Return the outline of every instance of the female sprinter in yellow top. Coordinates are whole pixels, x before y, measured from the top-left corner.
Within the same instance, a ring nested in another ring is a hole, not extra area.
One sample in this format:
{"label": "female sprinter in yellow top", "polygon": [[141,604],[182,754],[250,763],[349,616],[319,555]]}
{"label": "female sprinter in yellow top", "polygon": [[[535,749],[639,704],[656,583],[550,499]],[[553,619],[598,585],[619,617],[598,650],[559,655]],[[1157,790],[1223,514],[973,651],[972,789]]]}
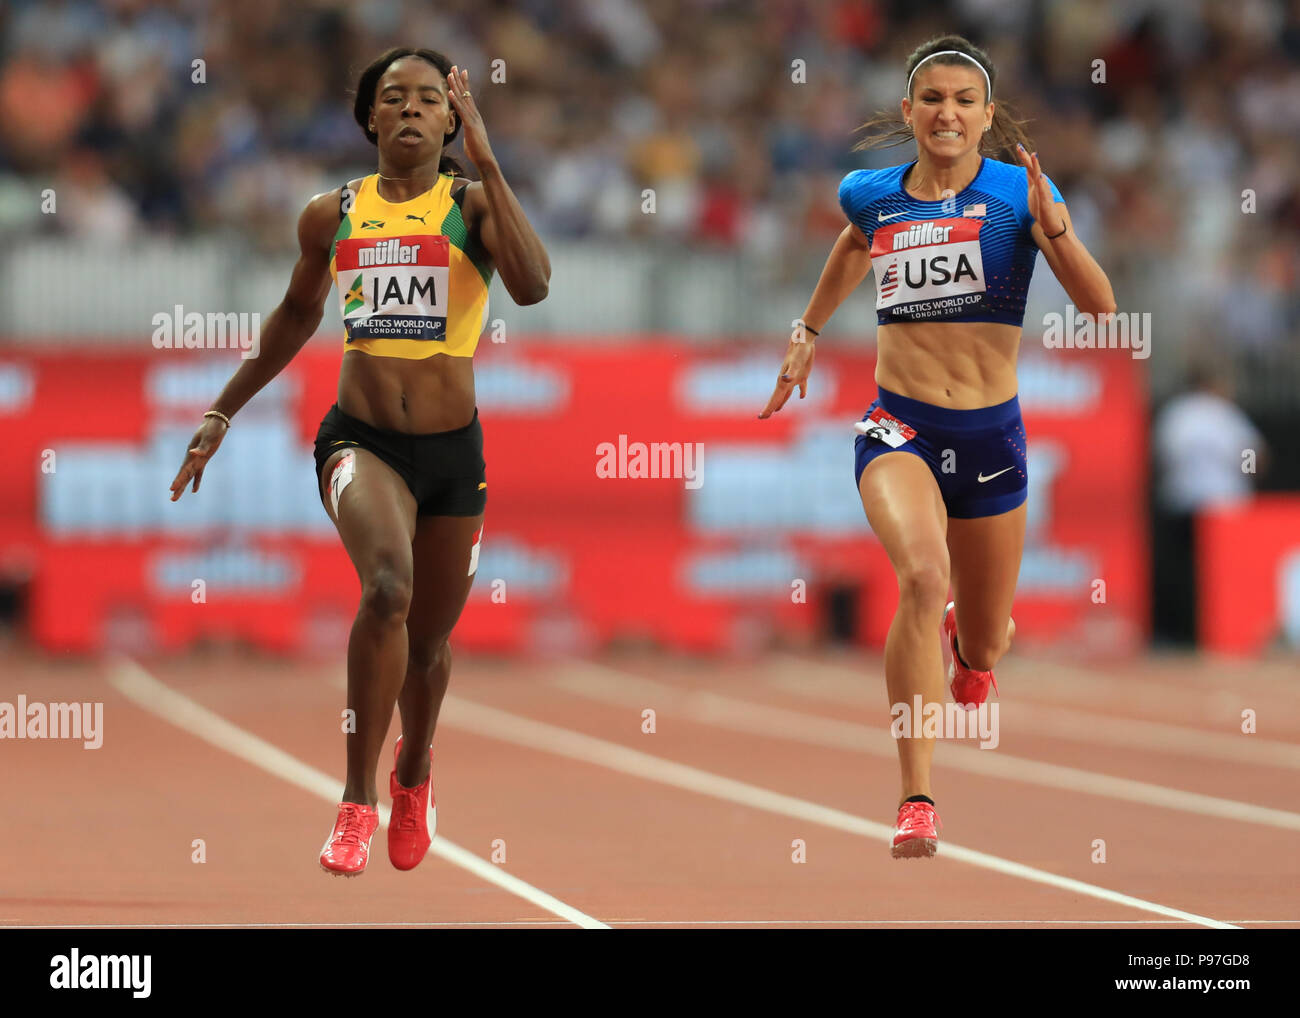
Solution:
{"label": "female sprinter in yellow top", "polygon": [[[261,338],[262,355],[241,365],[205,417],[171,489],[176,500],[191,480],[195,491],[233,416],[294,357],[318,326],[332,280],[337,283],[346,339],[336,402],[322,422],[316,442],[316,476],[320,497],[359,575],[362,595],[348,645],[348,707],[355,712],[355,733],[347,736],[347,777],[332,833],[319,858],[325,871],[349,876],[363,873],[378,820],[375,770],[396,702],[402,727],[389,784],[394,806],[387,839],[390,859],[398,869],[411,869],[423,859],[437,826],[431,777],[431,741],[450,673],[449,637],[468,596],[477,563],[487,493],[471,357],[487,318],[487,289],[494,269],[518,305],[536,304],[549,293],[550,260],[499,169],[469,87],[469,75],[432,50],[397,48],[385,53],[363,71],[357,87],[353,115],[378,152],[378,172],[311,199],[298,222],[301,252],[283,302],[269,318]],[[465,152],[482,178],[469,182],[443,150],[463,127]]]}
{"label": "female sprinter in yellow top", "polygon": [[[1016,361],[1029,279],[1039,250],[1081,314],[1108,314],[1116,310],[1109,280],[1074,233],[1059,191],[1043,173],[1018,122],[992,100],[996,71],[987,55],[960,36],[943,36],[923,44],[909,57],[901,123],[892,133],[865,140],[860,149],[890,138],[917,143],[914,162],[876,171],[856,170],[842,181],[839,200],[850,222],[835,244],[803,317],[807,333],[793,336],[762,419],[783,408],[795,387],[805,396],[817,336],[838,306],[874,268],[877,288],[877,399],[857,427],[855,474],[865,513],[896,571],[900,599],[885,644],[886,683],[890,704],[943,701],[944,656],[954,701],[973,710],[986,700],[994,667],[1015,634],[1011,613],[1024,542],[1027,486],[1024,431],[1017,398]],[[932,738],[899,739],[902,791],[892,856],[930,856],[936,852],[938,818],[931,793]],[[1014,152],[1019,165],[992,159],[983,152]],[[898,121],[888,113],[875,116],[864,128]]]}

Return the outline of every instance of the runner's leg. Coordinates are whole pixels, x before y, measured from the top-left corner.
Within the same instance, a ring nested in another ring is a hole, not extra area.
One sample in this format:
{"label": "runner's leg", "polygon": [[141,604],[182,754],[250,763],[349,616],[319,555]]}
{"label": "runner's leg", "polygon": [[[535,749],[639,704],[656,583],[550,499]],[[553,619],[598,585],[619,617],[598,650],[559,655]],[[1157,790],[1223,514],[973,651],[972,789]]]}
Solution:
{"label": "runner's leg", "polygon": [[[372,452],[354,447],[334,453],[323,468],[321,481],[326,508],[361,579],[361,597],[349,639],[347,661],[348,684],[347,703],[356,727],[347,737],[347,777],[342,801],[375,805],[379,801],[375,777],[378,760],[407,667],[408,641],[406,622],[413,589],[412,543],[416,528],[416,501],[399,474]],[[340,494],[336,516],[330,493],[330,481],[334,468],[348,453],[354,455],[354,476]]]}
{"label": "runner's leg", "polygon": [[451,661],[449,637],[466,603],[474,578],[469,571],[474,534],[483,526],[483,514],[473,517],[419,516],[412,548],[414,567],[414,586],[407,626],[409,648],[404,681],[398,699],[403,731],[402,749],[397,766],[399,784],[409,788],[421,784],[429,770],[429,748],[448,683]]}
{"label": "runner's leg", "polygon": [[[869,462],[860,477],[859,489],[869,523],[886,550],[898,579],[899,601],[884,648],[886,683],[890,705],[905,703],[912,712],[914,695],[921,694],[923,706],[944,701],[943,671],[939,631],[949,587],[949,555],[945,540],[947,514],[939,488],[927,464],[915,454],[903,452],[882,454]],[[930,771],[935,739],[906,737],[897,740],[903,784],[900,801],[914,795],[931,795]]]}
{"label": "runner's leg", "polygon": [[1010,646],[1015,629],[1011,614],[1024,545],[1028,505],[1022,503],[1019,507],[999,515],[972,519],[948,519],[947,540],[956,613],[958,650],[961,658],[971,669],[990,671]]}

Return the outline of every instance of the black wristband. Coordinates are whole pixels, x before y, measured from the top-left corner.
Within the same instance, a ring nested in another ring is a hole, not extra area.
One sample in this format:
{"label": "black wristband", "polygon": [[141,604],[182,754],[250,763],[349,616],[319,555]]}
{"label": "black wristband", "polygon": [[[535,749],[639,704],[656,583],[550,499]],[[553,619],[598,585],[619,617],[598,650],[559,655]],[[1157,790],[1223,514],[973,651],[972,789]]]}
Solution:
{"label": "black wristband", "polygon": [[802,326],[804,330],[811,333],[815,336],[819,336],[821,334],[816,330],[804,323]]}
{"label": "black wristband", "polygon": [[1045,238],[1050,240],[1058,238],[1066,233],[1068,229],[1068,224],[1063,224],[1063,229],[1056,234],[1052,235],[1048,235],[1044,234]]}

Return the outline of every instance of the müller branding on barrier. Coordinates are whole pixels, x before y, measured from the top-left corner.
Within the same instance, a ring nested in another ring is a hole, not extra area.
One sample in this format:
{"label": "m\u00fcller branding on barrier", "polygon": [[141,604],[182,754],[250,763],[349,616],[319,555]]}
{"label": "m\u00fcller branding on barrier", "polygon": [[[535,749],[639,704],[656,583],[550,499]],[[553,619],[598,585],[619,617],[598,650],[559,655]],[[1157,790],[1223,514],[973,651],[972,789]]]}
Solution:
{"label": "m\u00fcller branding on barrier", "polygon": [[[761,423],[741,404],[752,347],[706,351],[664,336],[631,344],[537,342],[504,352],[490,349],[475,367],[489,484],[489,527],[475,589],[501,581],[510,595],[496,600],[475,597],[456,631],[462,646],[512,652],[531,647],[557,603],[597,646],[632,634],[678,650],[723,650],[758,618],[767,630],[816,634],[838,588],[854,588],[852,638],[863,647],[883,646],[897,587],[888,560],[867,525],[853,481],[852,427],[875,396],[873,354],[834,350],[821,354],[809,398],[794,411]],[[29,615],[34,639],[46,649],[94,652],[113,634],[127,632],[160,650],[175,651],[204,639],[239,639],[274,652],[312,648],[319,620],[352,616],[359,588],[314,486],[311,439],[337,391],[338,356],[308,346],[245,410],[207,470],[200,495],[172,505],[165,490],[176,459],[236,354],[230,350],[84,356],[22,354],[10,360],[30,382],[34,397],[0,410],[13,461],[58,467],[13,471],[0,510],[0,554],[34,559]],[[1118,654],[1143,642],[1147,624],[1145,522],[1126,508],[1145,501],[1144,401],[1133,361],[1065,350],[1024,362],[1020,397],[1028,431],[1029,520],[1015,616],[1025,640],[1104,646]],[[119,412],[79,423],[69,408],[90,405],[113,391]],[[517,570],[527,562],[545,562],[551,578],[541,591]],[[730,569],[724,582],[700,582],[727,563],[753,563],[761,550],[763,568]],[[806,584],[807,600],[790,597],[794,581]],[[1107,583],[1104,604],[1093,598],[1098,577]],[[206,601],[194,596],[195,580],[205,581]],[[767,398],[754,377],[755,406]]]}

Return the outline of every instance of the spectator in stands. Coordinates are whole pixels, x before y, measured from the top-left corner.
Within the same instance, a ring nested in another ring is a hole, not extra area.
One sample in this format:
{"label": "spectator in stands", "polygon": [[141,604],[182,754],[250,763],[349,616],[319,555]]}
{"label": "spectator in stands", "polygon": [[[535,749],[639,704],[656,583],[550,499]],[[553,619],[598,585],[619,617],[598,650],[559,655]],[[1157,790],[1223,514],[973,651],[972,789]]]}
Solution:
{"label": "spectator in stands", "polygon": [[1232,377],[1226,365],[1202,359],[1191,366],[1187,391],[1170,399],[1155,416],[1153,435],[1156,486],[1153,508],[1153,634],[1157,643],[1191,647],[1196,644],[1196,594],[1195,519],[1201,510],[1250,498],[1255,477],[1266,469],[1268,453],[1261,433],[1235,403]]}

